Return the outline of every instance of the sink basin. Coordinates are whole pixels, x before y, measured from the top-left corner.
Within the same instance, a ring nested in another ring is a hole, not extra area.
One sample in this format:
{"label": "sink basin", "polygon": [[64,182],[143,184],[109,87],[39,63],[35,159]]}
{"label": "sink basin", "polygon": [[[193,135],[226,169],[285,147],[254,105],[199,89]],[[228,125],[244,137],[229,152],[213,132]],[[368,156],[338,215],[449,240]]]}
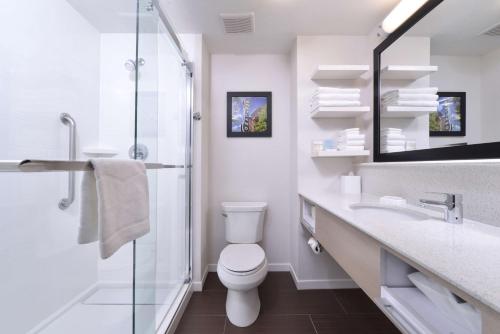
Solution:
{"label": "sink basin", "polygon": [[357,216],[364,219],[382,221],[421,221],[431,219],[431,217],[424,213],[410,207],[404,206],[398,206],[376,203],[358,203],[350,205],[350,207]]}

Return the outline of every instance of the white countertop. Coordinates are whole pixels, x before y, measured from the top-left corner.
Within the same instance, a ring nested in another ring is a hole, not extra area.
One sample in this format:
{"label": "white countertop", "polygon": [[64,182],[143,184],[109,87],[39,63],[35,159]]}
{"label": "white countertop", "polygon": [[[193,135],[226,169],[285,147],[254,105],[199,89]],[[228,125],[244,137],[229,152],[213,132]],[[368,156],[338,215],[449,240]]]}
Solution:
{"label": "white countertop", "polygon": [[464,223],[456,225],[433,219],[421,221],[403,221],[399,222],[375,221],[362,219],[348,206],[354,203],[377,203],[379,198],[368,194],[358,195],[343,195],[329,191],[313,190],[299,190],[301,196],[360,230],[396,252],[407,258],[500,313],[500,228],[464,219]]}

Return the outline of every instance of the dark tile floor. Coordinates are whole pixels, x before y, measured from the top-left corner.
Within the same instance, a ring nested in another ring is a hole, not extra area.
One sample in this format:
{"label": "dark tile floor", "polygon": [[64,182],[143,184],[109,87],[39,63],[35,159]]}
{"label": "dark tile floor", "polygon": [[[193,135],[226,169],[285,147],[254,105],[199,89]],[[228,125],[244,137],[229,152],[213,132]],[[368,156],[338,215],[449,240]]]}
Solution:
{"label": "dark tile floor", "polygon": [[360,289],[338,290],[297,290],[290,274],[282,272],[270,272],[259,289],[261,301],[261,310],[258,320],[252,325],[245,328],[239,328],[231,324],[225,314],[226,289],[219,281],[216,273],[210,273],[206,280],[203,292],[195,292],[192,297],[175,334],[231,334],[236,333],[271,334],[396,334],[400,333],[383,314]]}

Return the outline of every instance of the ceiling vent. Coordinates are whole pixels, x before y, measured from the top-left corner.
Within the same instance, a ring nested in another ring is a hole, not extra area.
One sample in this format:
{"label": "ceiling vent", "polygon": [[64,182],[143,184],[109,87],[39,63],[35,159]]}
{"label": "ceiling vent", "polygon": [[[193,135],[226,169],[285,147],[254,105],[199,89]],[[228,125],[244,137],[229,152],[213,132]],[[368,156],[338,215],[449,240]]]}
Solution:
{"label": "ceiling vent", "polygon": [[254,13],[253,12],[249,13],[225,14],[220,14],[223,22],[224,28],[225,33],[230,34],[249,33],[253,33],[255,29],[254,18]]}
{"label": "ceiling vent", "polygon": [[497,23],[492,27],[483,32],[482,35],[497,37],[500,36],[500,23]]}

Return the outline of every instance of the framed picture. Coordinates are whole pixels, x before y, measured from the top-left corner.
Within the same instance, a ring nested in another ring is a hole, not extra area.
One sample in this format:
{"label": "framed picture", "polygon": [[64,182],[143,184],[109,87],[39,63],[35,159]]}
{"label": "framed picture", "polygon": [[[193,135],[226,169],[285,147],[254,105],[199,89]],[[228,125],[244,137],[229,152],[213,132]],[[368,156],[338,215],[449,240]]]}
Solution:
{"label": "framed picture", "polygon": [[227,92],[227,137],[272,137],[272,92]]}
{"label": "framed picture", "polygon": [[466,92],[438,92],[438,99],[439,103],[437,112],[430,113],[429,119],[430,137],[436,137],[461,136],[466,136]]}

